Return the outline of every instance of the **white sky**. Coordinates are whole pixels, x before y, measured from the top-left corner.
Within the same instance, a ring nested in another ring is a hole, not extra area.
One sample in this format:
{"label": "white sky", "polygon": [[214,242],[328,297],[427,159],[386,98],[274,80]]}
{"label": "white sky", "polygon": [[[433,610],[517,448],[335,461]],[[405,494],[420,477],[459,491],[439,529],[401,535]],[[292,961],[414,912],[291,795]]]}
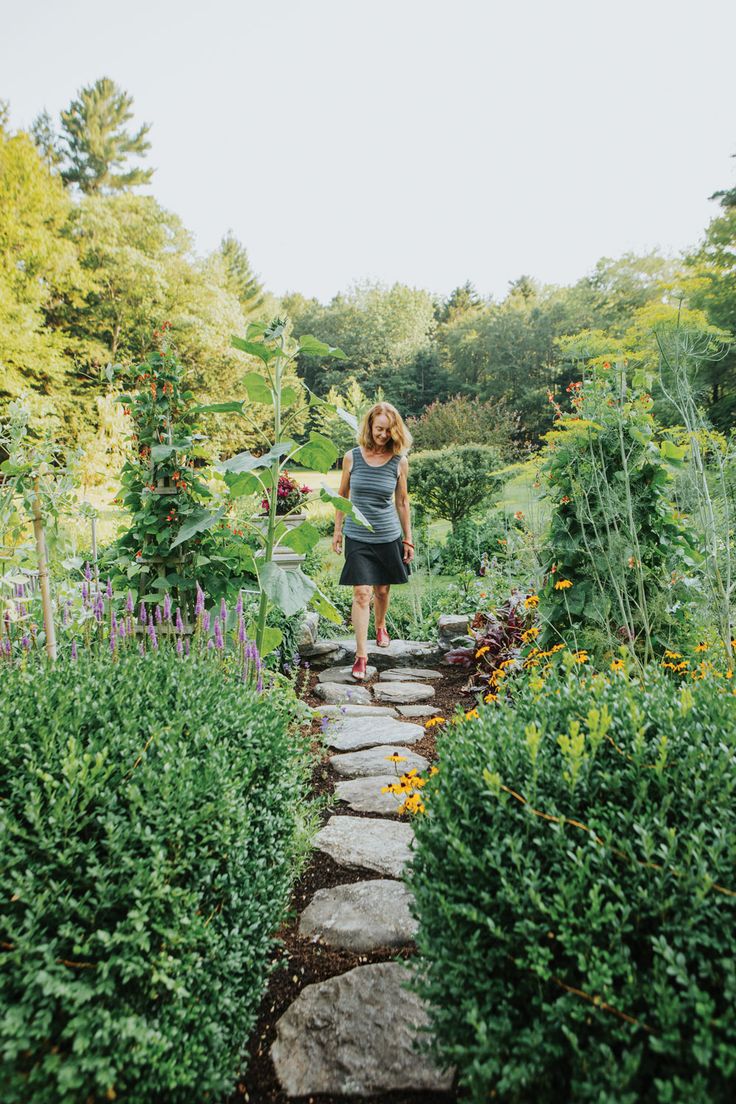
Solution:
{"label": "white sky", "polygon": [[153,194],[192,230],[200,253],[213,248],[230,227],[245,245],[255,269],[274,293],[296,290],[326,300],[356,280],[400,281],[444,294],[469,278],[483,294],[503,295],[509,280],[525,272],[546,282],[570,283],[588,271],[600,256],[655,248],[672,253],[695,243],[716,208],[706,197],[734,182],[736,142],[736,4],[731,0],[285,0],[0,0],[0,97],[10,100],[12,125],[26,127],[45,106],[55,117],[81,86],[107,74],[135,97],[136,122],[152,122]]}

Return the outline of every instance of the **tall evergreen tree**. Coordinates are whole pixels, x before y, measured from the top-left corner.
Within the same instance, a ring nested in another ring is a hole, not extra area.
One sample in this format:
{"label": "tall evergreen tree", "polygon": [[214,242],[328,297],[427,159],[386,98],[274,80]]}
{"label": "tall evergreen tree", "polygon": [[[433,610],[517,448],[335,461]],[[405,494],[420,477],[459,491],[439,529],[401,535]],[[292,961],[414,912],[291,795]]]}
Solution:
{"label": "tall evergreen tree", "polygon": [[264,290],[258,278],[252,271],[246,249],[234,235],[231,230],[222,240],[218,251],[224,264],[227,289],[237,298],[247,316],[256,312],[264,302]]}
{"label": "tall evergreen tree", "polygon": [[53,123],[52,117],[45,108],[33,121],[30,132],[35,146],[48,169],[52,171],[56,170],[63,160],[64,155],[60,140]]}
{"label": "tall evergreen tree", "polygon": [[144,124],[133,134],[125,127],[133,115],[132,109],[133,99],[110,79],[104,77],[97,80],[94,85],[82,88],[68,109],[60,114],[67,162],[61,174],[66,184],[75,184],[86,194],[120,192],[149,182],[155,170],[128,166],[128,158],[132,155],[143,157],[150,148],[150,142],[146,139],[151,124]]}

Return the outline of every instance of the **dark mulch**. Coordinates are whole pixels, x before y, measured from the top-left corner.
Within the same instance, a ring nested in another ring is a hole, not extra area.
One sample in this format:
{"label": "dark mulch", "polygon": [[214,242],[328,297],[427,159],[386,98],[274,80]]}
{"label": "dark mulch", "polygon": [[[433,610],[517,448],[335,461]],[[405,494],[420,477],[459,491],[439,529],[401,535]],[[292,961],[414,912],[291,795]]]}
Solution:
{"label": "dark mulch", "polygon": [[[398,952],[392,948],[380,949],[366,955],[336,950],[318,943],[301,940],[297,935],[299,915],[318,889],[381,877],[363,869],[350,870],[336,863],[325,854],[315,850],[294,889],[288,921],[279,932],[273,958],[274,967],[244,1063],[247,1071],[228,1104],[286,1104],[290,1099],[302,1104],[344,1104],[349,1098],[322,1094],[289,1099],[278,1084],[270,1057],[270,1047],[275,1039],[275,1024],[304,987],[364,964],[408,957],[412,950]],[[469,709],[474,703],[472,697],[461,692],[468,673],[457,669],[442,667],[444,678],[435,684],[436,697],[431,703],[438,715],[449,717],[458,703]],[[314,723],[312,749],[316,759],[312,777],[313,794],[326,798],[331,794],[337,777],[328,764],[329,753],[319,743],[319,723]],[[450,1104],[462,1099],[460,1095],[399,1092],[360,1098],[362,1104]],[[438,759],[434,732],[432,728],[413,748],[431,762]],[[305,698],[310,705],[322,704],[312,693],[317,676],[312,674]],[[321,810],[322,823],[341,807],[338,801]],[[350,812],[350,815],[370,818],[376,814]]]}

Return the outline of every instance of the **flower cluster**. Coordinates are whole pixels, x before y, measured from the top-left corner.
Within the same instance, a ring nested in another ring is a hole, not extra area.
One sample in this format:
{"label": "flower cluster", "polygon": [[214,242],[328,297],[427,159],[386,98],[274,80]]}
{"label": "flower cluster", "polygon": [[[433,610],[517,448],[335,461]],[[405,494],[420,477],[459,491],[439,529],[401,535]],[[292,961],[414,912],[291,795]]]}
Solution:
{"label": "flower cluster", "polygon": [[[397,812],[401,815],[408,813],[414,814],[426,812],[426,808],[420,792],[429,780],[421,776],[416,769],[412,769],[398,777],[397,782],[381,787],[381,793],[391,793],[402,800]],[[407,757],[394,753],[385,757],[395,765],[399,762],[405,761]],[[432,765],[429,772],[430,776],[438,773],[438,768]]]}
{"label": "flower cluster", "polygon": [[[276,511],[277,515],[284,515],[297,510],[303,505],[312,489],[305,485],[300,485],[285,469],[279,476],[277,491]],[[267,494],[261,501],[263,513],[268,513],[270,508],[270,500]]]}

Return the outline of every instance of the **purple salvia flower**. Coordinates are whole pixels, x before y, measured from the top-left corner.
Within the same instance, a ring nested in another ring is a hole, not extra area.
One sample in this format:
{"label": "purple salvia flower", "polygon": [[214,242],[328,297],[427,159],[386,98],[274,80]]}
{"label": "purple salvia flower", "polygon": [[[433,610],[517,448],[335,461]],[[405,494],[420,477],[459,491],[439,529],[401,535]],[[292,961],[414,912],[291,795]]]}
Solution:
{"label": "purple salvia flower", "polygon": [[163,619],[162,611],[160,605],[156,604],[154,612],[155,620],[156,624],[160,625],[162,623]]}
{"label": "purple salvia flower", "polygon": [[207,643],[207,647],[208,651],[213,649],[214,647],[214,642],[212,639],[208,639]]}
{"label": "purple salvia flower", "polygon": [[96,620],[100,623],[102,622],[104,615],[104,603],[101,595],[98,591],[95,601],[93,610]]}
{"label": "purple salvia flower", "polygon": [[89,589],[88,584],[85,580],[82,584],[82,598],[85,608],[88,604],[89,598]]}
{"label": "purple salvia flower", "polygon": [[69,620],[69,604],[67,601],[62,607],[62,626],[67,627]]}
{"label": "purple salvia flower", "polygon": [[117,631],[118,624],[116,614],[114,610],[111,613],[111,635],[115,635]]}
{"label": "purple salvia flower", "polygon": [[181,637],[178,637],[176,643],[176,650],[177,654],[181,657],[183,653],[183,646]]}
{"label": "purple salvia flower", "polygon": [[114,655],[116,650],[116,637],[114,633],[111,633],[109,640],[109,649],[111,654]]}
{"label": "purple salvia flower", "polygon": [[71,657],[73,661],[76,661],[78,657],[77,643],[76,640],[73,640],[71,646]]}
{"label": "purple salvia flower", "polygon": [[188,638],[184,638],[184,645],[185,655],[189,657],[190,651],[190,643]]}
{"label": "purple salvia flower", "polygon": [[224,596],[220,604],[220,619],[222,623],[223,627],[226,626],[227,620],[227,607]]}
{"label": "purple salvia flower", "polygon": [[92,572],[91,565],[86,561],[84,569],[84,576],[87,581],[91,581],[92,577]]}
{"label": "purple salvia flower", "polygon": [[256,689],[259,693],[263,691],[263,680],[261,674],[259,673],[256,686]]}
{"label": "purple salvia flower", "polygon": [[205,610],[202,616],[202,627],[205,633],[208,633],[210,628],[210,612]]}
{"label": "purple salvia flower", "polygon": [[201,616],[205,610],[205,594],[197,582],[196,587],[195,617]]}
{"label": "purple salvia flower", "polygon": [[31,638],[26,634],[24,634],[21,639],[21,648],[26,651],[29,651],[31,647]]}
{"label": "purple salvia flower", "polygon": [[239,592],[237,601],[235,609],[237,614],[242,616],[243,610],[243,600],[242,593]]}
{"label": "purple salvia flower", "polygon": [[125,622],[121,621],[118,626],[118,635],[121,640],[125,639],[127,635],[127,628]]}
{"label": "purple salvia flower", "polygon": [[141,603],[139,618],[140,624],[145,626],[148,620],[147,613],[145,605]]}
{"label": "purple salvia flower", "polygon": [[224,643],[220,619],[216,617],[214,624],[214,639],[215,645],[218,650],[224,650]]}
{"label": "purple salvia flower", "polygon": [[240,616],[238,626],[238,639],[239,643],[244,644],[247,639],[244,622],[242,616]]}
{"label": "purple salvia flower", "polygon": [[172,605],[170,596],[167,592],[164,597],[163,608],[163,618],[167,621],[171,621]]}
{"label": "purple salvia flower", "polygon": [[177,607],[176,611],[175,622],[175,628],[179,633],[183,633],[184,629],[184,626],[180,609]]}
{"label": "purple salvia flower", "polygon": [[153,621],[149,622],[148,631],[151,642],[152,648],[157,651],[158,647],[158,641]]}
{"label": "purple salvia flower", "polygon": [[110,578],[108,575],[106,586],[106,596],[108,600],[112,600],[113,596],[113,590]]}
{"label": "purple salvia flower", "polygon": [[142,641],[139,645],[139,652],[141,657],[145,657],[145,646],[143,642]]}
{"label": "purple salvia flower", "polygon": [[132,593],[129,589],[128,591],[126,603],[126,612],[132,615],[134,611],[134,601]]}

